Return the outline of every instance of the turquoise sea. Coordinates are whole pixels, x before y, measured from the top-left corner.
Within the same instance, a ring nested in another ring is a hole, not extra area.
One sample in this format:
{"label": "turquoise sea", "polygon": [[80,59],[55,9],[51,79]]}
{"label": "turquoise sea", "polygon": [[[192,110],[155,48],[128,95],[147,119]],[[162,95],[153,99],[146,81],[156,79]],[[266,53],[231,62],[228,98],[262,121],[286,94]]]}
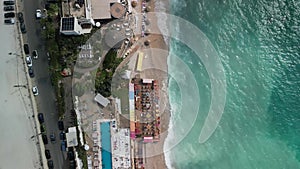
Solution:
{"label": "turquoise sea", "polygon": [[[225,70],[226,80],[226,103],[222,118],[216,130],[206,143],[200,144],[197,140],[210,106],[211,92],[211,86],[207,71],[201,60],[186,46],[174,40],[170,40],[171,55],[177,55],[189,68],[193,73],[198,85],[200,101],[185,102],[191,108],[196,105],[200,107],[196,121],[191,130],[185,131],[187,135],[173,148],[167,151],[168,168],[185,169],[300,169],[300,0],[170,0],[171,8],[171,13],[187,20],[197,26],[208,37],[218,54]],[[191,112],[187,109],[181,110],[183,98],[175,78],[170,77],[169,84],[169,95],[172,109],[171,128],[166,145],[176,138],[182,137],[182,130],[187,123],[183,123]],[[172,64],[173,58],[169,56],[169,72],[182,76],[180,67]],[[171,29],[171,35],[180,32],[180,25],[177,25],[176,31]]]}

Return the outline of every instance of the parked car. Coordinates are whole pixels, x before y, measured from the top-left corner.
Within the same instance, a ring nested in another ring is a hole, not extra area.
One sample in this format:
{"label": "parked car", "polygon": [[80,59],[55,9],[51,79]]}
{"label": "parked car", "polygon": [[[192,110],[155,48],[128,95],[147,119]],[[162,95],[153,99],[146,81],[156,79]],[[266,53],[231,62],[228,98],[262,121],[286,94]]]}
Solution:
{"label": "parked car", "polygon": [[43,134],[42,135],[42,139],[44,144],[48,144],[48,140],[47,135]]}
{"label": "parked car", "polygon": [[41,124],[44,123],[44,117],[42,113],[38,113],[38,119]]}
{"label": "parked car", "polygon": [[47,162],[48,166],[49,169],[53,169],[54,167],[53,161],[51,160],[50,160]]}
{"label": "parked car", "polygon": [[66,151],[66,143],[67,142],[63,141],[61,143],[61,151]]}
{"label": "parked car", "polygon": [[51,157],[50,150],[46,149],[45,151],[45,155],[47,159],[50,159]]}
{"label": "parked car", "polygon": [[32,67],[28,67],[28,72],[30,77],[33,78],[34,76],[34,71]]}
{"label": "parked car", "polygon": [[24,44],[24,50],[25,54],[29,54],[30,52],[29,53],[29,48],[28,44]]}
{"label": "parked car", "polygon": [[52,143],[56,143],[56,139],[55,134],[53,131],[50,135],[50,139]]}
{"label": "parked car", "polygon": [[40,19],[42,17],[42,13],[40,9],[37,9],[36,12],[36,19]]}
{"label": "parked car", "polygon": [[37,50],[34,50],[32,53],[34,59],[37,59],[38,58],[38,54]]}
{"label": "parked car", "polygon": [[76,169],[76,164],[75,160],[71,160],[73,161],[70,161],[70,169]]}
{"label": "parked car", "polygon": [[59,133],[61,134],[58,136],[60,136],[60,140],[65,140],[66,138],[65,133],[63,131]]}
{"label": "parked car", "polygon": [[22,12],[18,12],[17,16],[18,14],[18,19],[20,23],[24,23],[23,13]]}
{"label": "parked car", "polygon": [[64,125],[63,121],[58,121],[58,126],[59,130],[64,130]]}
{"label": "parked car", "polygon": [[6,24],[14,24],[15,22],[16,21],[12,18],[8,19],[5,19],[4,22]]}
{"label": "parked car", "polygon": [[3,4],[6,5],[14,5],[16,3],[13,1],[3,1]]}
{"label": "parked car", "polygon": [[8,12],[4,14],[4,18],[11,18],[15,17],[15,13],[13,12]]}
{"label": "parked car", "polygon": [[40,128],[41,133],[45,133],[46,132],[46,128],[44,124],[42,124],[41,123]]}
{"label": "parked car", "polygon": [[14,6],[4,6],[4,11],[14,11]]}
{"label": "parked car", "polygon": [[20,28],[22,33],[26,33],[27,32],[26,27],[24,22],[20,22]]}
{"label": "parked car", "polygon": [[71,161],[75,159],[74,152],[73,150],[69,150],[67,154],[69,160]]}
{"label": "parked car", "polygon": [[38,90],[37,86],[33,86],[32,89],[32,91],[35,97],[36,96],[40,93],[38,93]]}
{"label": "parked car", "polygon": [[26,58],[26,62],[28,67],[32,67],[32,61],[31,56],[27,55]]}

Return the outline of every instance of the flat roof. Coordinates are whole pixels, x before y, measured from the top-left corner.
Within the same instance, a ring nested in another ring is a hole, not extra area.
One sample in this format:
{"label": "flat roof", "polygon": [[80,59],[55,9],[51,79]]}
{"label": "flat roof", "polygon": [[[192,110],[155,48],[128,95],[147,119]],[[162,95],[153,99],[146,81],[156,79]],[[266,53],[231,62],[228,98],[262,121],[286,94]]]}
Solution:
{"label": "flat roof", "polygon": [[91,0],[91,8],[92,18],[95,19],[109,19],[111,18],[110,5],[110,0]]}
{"label": "flat roof", "polygon": [[98,93],[94,99],[94,100],[103,106],[105,107],[111,102],[106,98],[102,96],[102,95]]}

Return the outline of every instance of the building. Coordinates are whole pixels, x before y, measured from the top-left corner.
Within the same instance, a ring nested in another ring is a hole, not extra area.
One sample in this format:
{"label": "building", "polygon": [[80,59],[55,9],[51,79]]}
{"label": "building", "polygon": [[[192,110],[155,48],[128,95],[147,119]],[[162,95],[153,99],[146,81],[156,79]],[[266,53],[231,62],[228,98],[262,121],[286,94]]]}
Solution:
{"label": "building", "polygon": [[92,25],[89,20],[84,19],[86,20],[80,20],[80,21],[75,17],[62,17],[61,19],[60,28],[60,32],[65,35],[80,35],[88,33],[90,33],[92,29]]}

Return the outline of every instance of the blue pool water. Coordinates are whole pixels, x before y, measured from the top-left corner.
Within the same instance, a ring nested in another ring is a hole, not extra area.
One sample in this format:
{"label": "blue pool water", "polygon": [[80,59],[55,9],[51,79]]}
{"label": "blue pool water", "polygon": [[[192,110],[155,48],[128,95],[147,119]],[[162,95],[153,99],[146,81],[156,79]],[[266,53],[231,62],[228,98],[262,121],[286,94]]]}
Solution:
{"label": "blue pool water", "polygon": [[102,158],[103,169],[112,169],[112,163],[111,148],[110,127],[110,122],[102,122],[101,124],[100,122],[101,131],[101,135],[102,143],[101,141],[102,147],[102,152],[101,150]]}

